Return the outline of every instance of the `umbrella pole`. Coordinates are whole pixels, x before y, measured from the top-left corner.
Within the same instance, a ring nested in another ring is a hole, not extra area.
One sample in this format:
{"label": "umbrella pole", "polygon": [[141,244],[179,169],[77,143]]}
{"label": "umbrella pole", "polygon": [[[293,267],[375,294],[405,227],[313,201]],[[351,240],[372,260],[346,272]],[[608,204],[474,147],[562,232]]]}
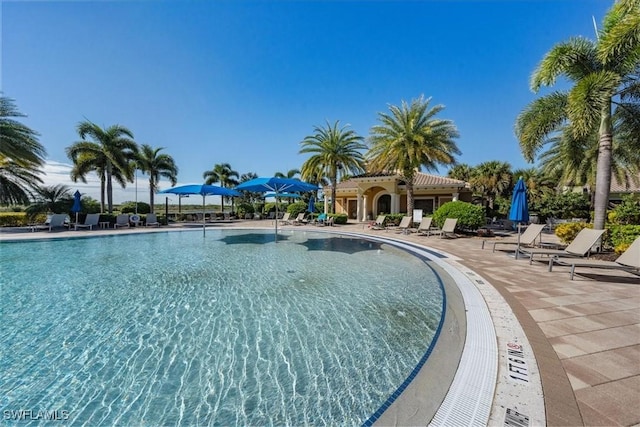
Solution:
{"label": "umbrella pole", "polygon": [[521,228],[521,224],[522,223],[518,222],[518,230],[517,243],[517,247],[515,255],[515,259],[518,259],[519,257],[520,240]]}
{"label": "umbrella pole", "polygon": [[202,197],[203,209],[203,237],[204,237],[206,233],[205,216],[205,196],[203,193]]}
{"label": "umbrella pole", "polygon": [[278,225],[278,201],[277,190],[276,192],[276,206],[275,225],[275,242],[277,243]]}

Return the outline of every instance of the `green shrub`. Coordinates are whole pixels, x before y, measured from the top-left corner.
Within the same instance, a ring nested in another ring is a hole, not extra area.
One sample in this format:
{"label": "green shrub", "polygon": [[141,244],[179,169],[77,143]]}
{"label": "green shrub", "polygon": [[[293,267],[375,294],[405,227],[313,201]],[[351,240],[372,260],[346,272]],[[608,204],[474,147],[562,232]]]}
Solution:
{"label": "green shrub", "polygon": [[44,223],[46,219],[46,214],[42,213],[29,218],[25,212],[0,212],[0,227],[19,227],[26,226],[31,223]]}
{"label": "green shrub", "polygon": [[640,225],[610,225],[609,230],[607,244],[608,246],[616,248],[622,244],[626,244],[630,245],[640,234]]}
{"label": "green shrub", "polygon": [[[120,212],[124,213],[128,213],[128,214],[136,212],[136,202],[130,201],[120,204]],[[150,213],[150,204],[143,202],[137,202],[138,207],[137,212],[139,214],[145,214]]]}
{"label": "green shrub", "polygon": [[334,224],[346,224],[348,220],[348,216],[345,214],[342,213],[338,214],[328,214],[328,216],[333,218],[334,220]]}
{"label": "green shrub", "polygon": [[237,215],[241,218],[244,218],[246,214],[252,214],[255,212],[254,208],[251,204],[247,203],[241,203],[236,206]]}
{"label": "green shrub", "polygon": [[436,211],[433,216],[433,221],[438,227],[442,227],[446,218],[458,218],[456,229],[476,230],[486,224],[486,219],[484,209],[480,206],[474,205],[470,203],[459,201],[452,201],[444,204],[439,208]]}
{"label": "green shrub", "polygon": [[549,218],[569,219],[572,218],[590,218],[590,204],[587,196],[580,193],[569,192],[561,194],[546,194],[540,201],[530,203],[529,208],[529,212],[536,212],[540,217],[542,222]]}
{"label": "green shrub", "polygon": [[384,222],[385,226],[395,226],[399,225],[402,219],[405,215],[404,213],[398,213],[396,214],[390,214],[386,215],[385,220]]}
{"label": "green shrub", "polygon": [[639,198],[631,194],[624,197],[622,202],[614,208],[610,214],[609,219],[612,223],[619,224],[633,224],[640,225],[640,202]]}
{"label": "green shrub", "polygon": [[295,218],[300,213],[306,212],[306,210],[308,205],[306,203],[302,202],[294,202],[296,203],[292,203],[287,206],[286,210],[290,215],[291,218]]}
{"label": "green shrub", "polygon": [[622,243],[616,246],[615,245],[614,252],[619,255],[620,255],[624,252],[629,248],[631,244],[627,243]]}
{"label": "green shrub", "polygon": [[555,229],[555,233],[558,238],[565,244],[572,242],[580,231],[585,228],[593,228],[593,224],[582,222],[571,222],[569,223],[563,223],[558,225]]}

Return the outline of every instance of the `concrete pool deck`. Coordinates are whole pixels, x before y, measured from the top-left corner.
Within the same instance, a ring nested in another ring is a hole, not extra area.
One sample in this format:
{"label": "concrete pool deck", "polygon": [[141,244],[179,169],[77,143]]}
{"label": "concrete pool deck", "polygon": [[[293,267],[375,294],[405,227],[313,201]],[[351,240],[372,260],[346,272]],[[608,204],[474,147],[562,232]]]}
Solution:
{"label": "concrete pool deck", "polygon": [[[547,272],[547,264],[534,262],[531,266],[526,258],[517,260],[502,251],[492,252],[489,246],[482,251],[480,238],[470,237],[444,239],[369,229],[366,224],[354,223],[333,227],[332,231],[342,231],[382,237],[409,242],[442,251],[455,257],[452,261],[476,273],[491,285],[507,303],[525,333],[535,357],[542,387],[546,424],[551,426],[606,425],[639,425],[640,419],[640,278],[627,273],[610,270],[580,270],[573,281],[569,280],[568,268],[558,267],[552,272]],[[0,241],[114,234],[133,232],[164,231],[172,227],[85,231],[35,232],[1,230]],[[211,227],[232,227],[237,226],[268,227],[272,220],[207,224]],[[498,329],[503,321],[492,313],[493,322]],[[285,229],[317,229],[311,226],[292,227],[285,225]],[[555,236],[544,234],[544,240],[552,242]],[[505,424],[494,417],[492,422]]]}

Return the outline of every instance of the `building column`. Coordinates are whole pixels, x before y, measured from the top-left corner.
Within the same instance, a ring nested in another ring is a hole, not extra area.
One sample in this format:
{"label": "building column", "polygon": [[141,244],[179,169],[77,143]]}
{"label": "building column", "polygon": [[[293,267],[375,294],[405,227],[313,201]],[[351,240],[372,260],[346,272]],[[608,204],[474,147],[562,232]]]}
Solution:
{"label": "building column", "polygon": [[367,215],[367,213],[368,199],[366,195],[363,196],[362,207],[362,213],[361,220],[364,222],[368,220]]}
{"label": "building column", "polygon": [[362,217],[362,213],[363,209],[362,201],[363,201],[362,193],[358,188],[357,195],[357,207],[356,218],[359,222]]}
{"label": "building column", "polygon": [[392,193],[390,194],[391,200],[391,213],[394,214],[399,213],[399,204],[400,198],[398,194],[396,193]]}
{"label": "building column", "polygon": [[325,194],[324,201],[324,212],[325,214],[328,213],[328,198]]}

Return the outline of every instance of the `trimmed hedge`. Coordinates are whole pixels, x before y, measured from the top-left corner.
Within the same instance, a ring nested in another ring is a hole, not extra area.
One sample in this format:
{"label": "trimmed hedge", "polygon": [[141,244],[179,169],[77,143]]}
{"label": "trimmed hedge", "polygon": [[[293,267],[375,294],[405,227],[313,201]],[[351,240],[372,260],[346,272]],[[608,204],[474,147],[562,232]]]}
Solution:
{"label": "trimmed hedge", "polygon": [[456,230],[457,229],[474,231],[486,224],[485,212],[483,207],[461,201],[452,201],[444,204],[433,213],[433,221],[438,227],[442,227],[447,218],[457,218]]}

